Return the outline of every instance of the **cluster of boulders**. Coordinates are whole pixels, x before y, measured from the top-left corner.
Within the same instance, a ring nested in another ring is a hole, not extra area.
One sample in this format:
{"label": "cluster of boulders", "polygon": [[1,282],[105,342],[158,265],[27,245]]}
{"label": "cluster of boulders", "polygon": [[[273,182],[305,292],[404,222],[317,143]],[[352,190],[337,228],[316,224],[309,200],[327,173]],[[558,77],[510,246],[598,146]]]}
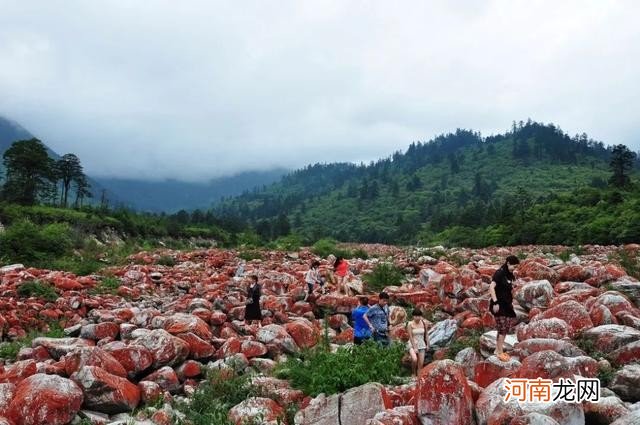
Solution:
{"label": "cluster of boulders", "polygon": [[[125,423],[171,424],[181,417],[171,401],[191,397],[209,369],[256,373],[252,383],[264,389],[265,396],[250,398],[229,410],[229,418],[235,425],[259,417],[263,424],[281,422],[288,404],[300,405],[295,424],[516,424],[633,424],[640,418],[640,284],[610,258],[621,249],[636,257],[640,246],[611,247],[585,246],[581,255],[560,255],[566,248],[533,246],[476,250],[410,249],[374,245],[362,247],[379,257],[350,260],[349,287],[355,296],[340,294],[329,284],[330,293],[305,297],[304,275],[315,256],[307,249],[296,253],[264,252],[264,259],[248,261],[243,275],[257,274],[262,288],[262,326],[249,325],[243,321],[248,280],[236,272],[241,261],[234,250],[168,251],[133,255],[129,266],[106,268],[100,276],[77,277],[69,273],[36,269],[15,265],[0,268],[0,330],[4,341],[19,340],[31,329],[45,331],[53,322],[64,326],[65,338],[37,337],[20,350],[15,361],[6,361],[0,368],[0,424],[65,424],[84,420],[94,424]],[[334,346],[350,343],[354,335],[347,315],[358,303],[357,292],[378,299],[361,278],[382,262],[392,262],[408,275],[404,284],[385,288],[392,298],[389,321],[391,338],[406,342],[407,307],[423,310],[430,318],[429,336],[434,358],[417,378],[395,387],[371,383],[340,394],[311,398],[270,374],[280,360],[316,345],[326,333]],[[606,377],[598,402],[519,403],[514,400],[504,402],[505,380],[513,378],[573,379]],[[507,336],[504,349],[513,356],[505,363],[493,356],[496,341],[495,322],[489,311],[488,289],[491,277],[507,255],[515,253],[522,257],[513,294],[519,324],[514,335]],[[54,287],[59,296],[56,301],[19,297],[19,286],[35,280]],[[454,360],[446,359],[451,342],[468,335],[479,335],[479,349],[468,347],[457,353]],[[99,287],[105,275],[120,282],[116,295],[100,294]],[[177,265],[170,267],[157,264],[159,259],[171,255]],[[330,265],[323,259],[322,268],[329,271]]]}

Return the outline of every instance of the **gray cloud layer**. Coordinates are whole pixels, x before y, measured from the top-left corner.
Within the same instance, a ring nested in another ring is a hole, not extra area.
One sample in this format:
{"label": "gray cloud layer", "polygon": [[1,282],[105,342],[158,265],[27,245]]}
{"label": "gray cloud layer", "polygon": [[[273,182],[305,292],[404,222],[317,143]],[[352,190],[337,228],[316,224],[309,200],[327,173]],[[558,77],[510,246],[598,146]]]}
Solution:
{"label": "gray cloud layer", "polygon": [[274,166],[298,167],[316,161],[363,161],[385,156],[412,143],[460,127],[477,129],[486,134],[504,131],[515,118],[557,123],[570,134],[583,131],[608,144],[625,143],[639,150],[640,76],[640,3],[633,1],[444,1],[440,2],[334,1],[44,1],[0,0],[0,114],[18,121],[60,153],[76,152],[93,175],[157,179],[167,177],[197,180],[248,169],[265,169]]}

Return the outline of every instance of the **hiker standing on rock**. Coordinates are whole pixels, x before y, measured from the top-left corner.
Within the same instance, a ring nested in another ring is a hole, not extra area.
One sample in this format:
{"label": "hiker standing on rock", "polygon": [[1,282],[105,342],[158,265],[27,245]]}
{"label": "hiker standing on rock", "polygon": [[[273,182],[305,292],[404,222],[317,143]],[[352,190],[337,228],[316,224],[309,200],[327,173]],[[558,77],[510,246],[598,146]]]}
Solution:
{"label": "hiker standing on rock", "polygon": [[246,305],[245,312],[245,321],[249,322],[250,325],[252,322],[257,321],[259,327],[261,323],[262,317],[260,304],[261,292],[261,287],[258,283],[258,277],[255,275],[250,276],[251,283],[248,289]]}
{"label": "hiker standing on rock", "polygon": [[412,320],[407,323],[407,329],[409,336],[408,346],[411,357],[413,367],[413,371],[417,377],[424,364],[426,352],[429,350],[429,342],[427,330],[427,323],[423,317],[422,312],[415,308],[412,313]]}
{"label": "hiker standing on rock", "polygon": [[513,284],[515,277],[513,273],[519,263],[519,259],[515,256],[511,255],[506,258],[505,264],[494,273],[490,287],[490,291],[491,299],[489,308],[496,321],[497,333],[497,338],[495,354],[502,361],[508,361],[511,357],[503,351],[504,340],[507,334],[512,333],[514,327],[516,323],[516,316],[512,302],[513,298],[512,294]]}
{"label": "hiker standing on rock", "polygon": [[338,292],[344,292],[345,295],[348,295],[348,291],[346,285],[346,276],[348,272],[349,268],[349,264],[344,258],[339,256],[336,260],[334,264],[334,269],[337,279]]}
{"label": "hiker standing on rock", "polygon": [[388,318],[389,312],[388,305],[389,295],[382,291],[379,295],[378,303],[368,310],[364,317],[372,332],[374,341],[378,342],[382,346],[388,346],[390,343],[388,335]]}
{"label": "hiker standing on rock", "polygon": [[315,283],[318,283],[324,293],[324,288],[322,278],[320,277],[319,270],[320,262],[316,260],[312,262],[310,268],[305,275],[305,281],[307,285],[308,292],[305,297],[305,301],[312,295]]}
{"label": "hiker standing on rock", "polygon": [[354,326],[354,344],[359,345],[363,343],[366,340],[371,338],[372,332],[370,328],[371,326],[367,320],[365,315],[369,309],[368,300],[367,296],[359,298],[360,304],[357,308],[353,310],[351,315]]}

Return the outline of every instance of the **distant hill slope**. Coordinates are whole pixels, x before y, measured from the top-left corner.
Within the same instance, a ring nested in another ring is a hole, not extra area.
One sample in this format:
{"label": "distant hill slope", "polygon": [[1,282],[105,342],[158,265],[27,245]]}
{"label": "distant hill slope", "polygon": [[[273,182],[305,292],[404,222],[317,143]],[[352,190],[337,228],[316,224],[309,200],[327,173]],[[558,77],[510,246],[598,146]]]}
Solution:
{"label": "distant hill slope", "polygon": [[[413,143],[404,153],[398,152],[389,157],[370,164],[315,164],[290,174],[277,183],[257,193],[248,193],[224,202],[215,210],[218,214],[239,216],[253,223],[260,234],[267,237],[277,237],[290,229],[310,241],[327,236],[346,241],[401,243],[457,239],[446,232],[461,232],[468,236],[456,238],[467,243],[475,237],[469,231],[483,228],[482,236],[489,238],[478,244],[527,242],[521,234],[511,237],[510,233],[521,231],[529,223],[538,223],[535,217],[527,222],[524,216],[533,206],[550,205],[556,196],[570,196],[577,191],[595,191],[595,198],[604,193],[610,173],[608,165],[611,149],[589,138],[586,134],[570,137],[555,126],[528,121],[515,126],[504,134],[483,138],[476,132],[465,130],[439,136],[427,143]],[[574,233],[570,237],[554,227],[552,221],[547,228],[536,229],[536,241],[559,242],[575,240],[582,236]]]}
{"label": "distant hill slope", "polygon": [[[244,172],[231,176],[224,177],[201,183],[194,183],[171,180],[155,182],[131,179],[103,178],[89,177],[93,195],[92,203],[99,203],[102,195],[102,191],[106,190],[106,198],[111,206],[125,206],[143,211],[172,213],[182,209],[189,210],[200,208],[205,209],[210,208],[222,198],[241,194],[246,191],[272,183],[278,180],[290,170],[284,169],[272,169],[274,170]],[[15,141],[29,139],[35,137],[16,122],[0,117],[0,174],[4,172],[1,156]],[[60,155],[47,147],[50,157],[57,159]],[[89,175],[91,170],[85,170]]]}
{"label": "distant hill slope", "polygon": [[276,169],[267,171],[244,172],[233,176],[218,178],[205,183],[191,183],[174,180],[168,180],[160,182],[151,182],[126,179],[102,178],[97,179],[103,186],[107,187],[113,192],[125,203],[139,210],[154,212],[163,212],[171,213],[184,209],[206,209],[210,208],[224,197],[239,195],[248,190],[265,185],[269,185],[281,179],[288,171],[284,169]]}

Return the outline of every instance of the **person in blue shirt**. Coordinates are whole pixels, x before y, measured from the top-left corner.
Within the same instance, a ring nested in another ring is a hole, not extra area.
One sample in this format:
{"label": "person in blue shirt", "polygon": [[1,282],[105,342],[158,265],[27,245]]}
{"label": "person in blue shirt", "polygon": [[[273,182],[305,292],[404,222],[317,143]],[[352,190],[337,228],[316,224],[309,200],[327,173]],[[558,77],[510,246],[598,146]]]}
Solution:
{"label": "person in blue shirt", "polygon": [[370,339],[372,334],[370,329],[370,325],[366,319],[366,314],[369,309],[368,301],[368,297],[360,297],[360,304],[357,308],[352,311],[352,319],[354,326],[354,344],[358,345],[362,344],[365,340]]}
{"label": "person in blue shirt", "polygon": [[365,315],[365,317],[373,333],[373,339],[381,345],[387,347],[390,343],[388,332],[388,318],[389,312],[388,305],[389,295],[382,291],[379,295],[378,303],[369,309]]}

